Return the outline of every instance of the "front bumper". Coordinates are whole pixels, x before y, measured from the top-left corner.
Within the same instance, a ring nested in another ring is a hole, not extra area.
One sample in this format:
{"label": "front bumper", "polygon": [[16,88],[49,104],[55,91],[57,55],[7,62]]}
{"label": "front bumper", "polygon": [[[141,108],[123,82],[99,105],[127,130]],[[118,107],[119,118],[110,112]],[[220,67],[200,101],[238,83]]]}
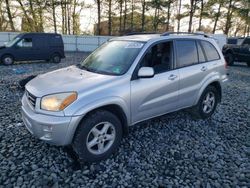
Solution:
{"label": "front bumper", "polygon": [[65,117],[67,116],[56,116],[48,115],[37,113],[31,107],[27,100],[28,99],[24,96],[22,100],[22,107],[21,112],[23,121],[26,127],[30,133],[41,140],[54,145],[67,145],[71,144],[76,128],[81,120],[81,116]]}

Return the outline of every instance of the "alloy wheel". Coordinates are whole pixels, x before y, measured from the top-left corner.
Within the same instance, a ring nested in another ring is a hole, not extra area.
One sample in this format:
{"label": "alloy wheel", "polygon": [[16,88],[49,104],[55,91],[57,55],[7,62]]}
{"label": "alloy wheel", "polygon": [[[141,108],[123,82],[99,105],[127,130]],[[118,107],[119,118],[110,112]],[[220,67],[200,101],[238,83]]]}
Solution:
{"label": "alloy wheel", "polygon": [[87,137],[87,141],[86,143],[88,151],[93,154],[98,155],[102,154],[109,150],[111,146],[112,146],[114,142],[116,137],[116,133],[114,125],[109,122],[101,122],[94,126],[90,131]]}

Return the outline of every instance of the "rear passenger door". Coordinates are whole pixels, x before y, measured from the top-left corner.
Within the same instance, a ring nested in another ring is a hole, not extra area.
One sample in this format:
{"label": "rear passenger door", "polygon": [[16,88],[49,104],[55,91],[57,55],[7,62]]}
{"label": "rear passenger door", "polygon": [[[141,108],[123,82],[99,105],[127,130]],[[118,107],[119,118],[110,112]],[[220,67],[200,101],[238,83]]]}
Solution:
{"label": "rear passenger door", "polygon": [[215,48],[210,42],[201,40],[194,40],[187,39],[189,40],[176,40],[175,42],[177,54],[177,68],[179,68],[180,77],[179,96],[179,102],[178,107],[181,108],[189,107],[194,105],[197,99],[200,89],[204,83],[209,77],[210,73],[212,73],[214,69],[218,63],[219,58],[219,54]]}

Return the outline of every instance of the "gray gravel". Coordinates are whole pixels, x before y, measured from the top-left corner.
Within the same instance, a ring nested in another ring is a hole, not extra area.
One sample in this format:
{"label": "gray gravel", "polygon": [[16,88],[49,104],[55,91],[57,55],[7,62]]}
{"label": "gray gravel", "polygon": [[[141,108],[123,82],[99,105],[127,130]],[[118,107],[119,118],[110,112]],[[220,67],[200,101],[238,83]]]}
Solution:
{"label": "gray gravel", "polygon": [[[20,109],[20,100],[23,93],[17,86],[18,81],[28,75],[45,72],[79,62],[87,54],[68,54],[67,58],[60,64],[43,63],[21,64],[6,67],[0,65],[0,183],[0,187],[75,187],[79,186],[84,187],[183,187],[187,186],[198,187],[246,187],[250,187],[250,127],[249,123],[250,99],[250,69],[242,63],[230,68],[230,81],[225,85],[223,100],[212,118],[205,121],[192,119],[188,112],[182,111],[173,113],[150,120],[130,128],[130,133],[122,142],[121,146],[115,154],[105,161],[94,164],[84,164],[81,169],[75,170],[72,165],[72,160],[62,147],[55,147],[38,140],[29,134],[21,120]],[[21,74],[14,74],[15,69],[28,69],[28,72]]]}

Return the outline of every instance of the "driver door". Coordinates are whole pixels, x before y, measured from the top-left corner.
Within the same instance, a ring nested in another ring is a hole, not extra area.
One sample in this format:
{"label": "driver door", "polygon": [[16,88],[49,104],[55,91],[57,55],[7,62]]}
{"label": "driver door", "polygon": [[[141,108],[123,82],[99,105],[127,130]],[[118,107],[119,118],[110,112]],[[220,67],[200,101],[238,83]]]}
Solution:
{"label": "driver door", "polygon": [[[136,78],[131,81],[131,109],[132,125],[140,121],[144,120],[167,113],[176,109],[178,100],[179,74],[179,70],[174,70],[173,43],[171,42],[165,42],[154,45],[150,48],[141,61],[138,69],[141,67],[151,67],[155,70],[155,75],[151,78]],[[165,44],[165,48],[160,47]],[[138,70],[135,74],[137,75]]]}

